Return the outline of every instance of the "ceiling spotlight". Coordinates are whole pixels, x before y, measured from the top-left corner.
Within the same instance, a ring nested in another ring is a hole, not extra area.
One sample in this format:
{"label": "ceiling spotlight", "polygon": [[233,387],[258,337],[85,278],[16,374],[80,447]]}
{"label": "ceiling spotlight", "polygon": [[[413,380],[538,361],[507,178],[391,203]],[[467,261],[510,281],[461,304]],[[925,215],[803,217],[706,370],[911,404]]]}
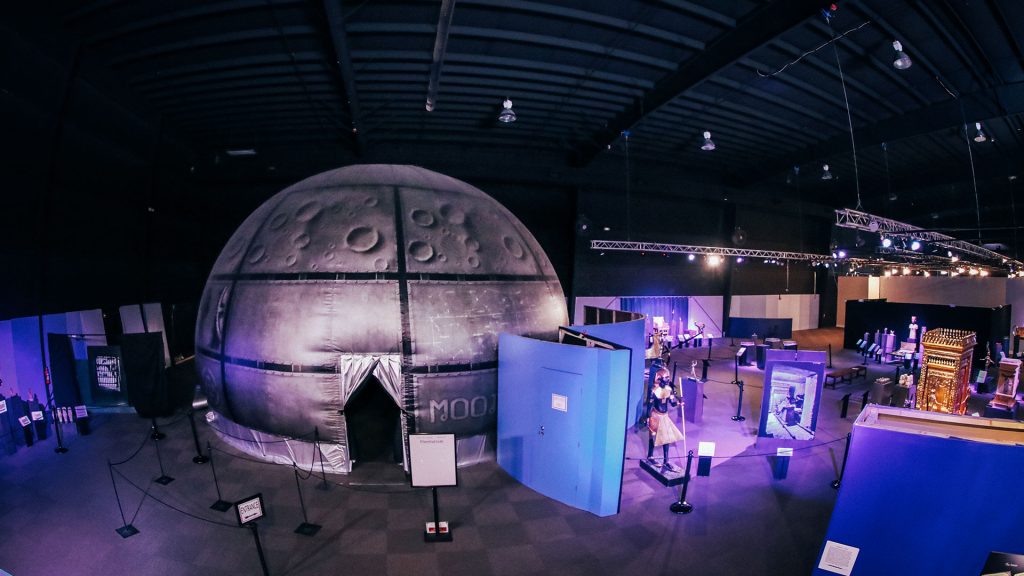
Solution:
{"label": "ceiling spotlight", "polygon": [[923,274],[925,277],[929,277],[931,276],[930,272],[926,270],[926,271],[923,272]]}
{"label": "ceiling spotlight", "polygon": [[839,250],[838,253],[838,257],[841,258],[846,258],[847,256],[847,254],[845,250]]}
{"label": "ceiling spotlight", "polygon": [[503,108],[498,117],[498,120],[503,123],[510,123],[515,122],[517,117],[515,112],[511,109],[513,105],[510,99],[506,98],[503,103]]}
{"label": "ceiling spotlight", "polygon": [[918,251],[921,247],[921,242],[917,240],[913,240],[911,243],[910,247],[912,251]]}
{"label": "ceiling spotlight", "polygon": [[951,251],[947,250],[947,257],[953,258],[953,253]]}
{"label": "ceiling spotlight", "polygon": [[956,262],[960,259],[956,256],[952,256],[951,258],[951,262]]}
{"label": "ceiling spotlight", "polygon": [[905,70],[912,66],[912,61],[903,50],[902,44],[897,39],[892,45],[897,56],[893,62],[894,67],[901,70]]}
{"label": "ceiling spotlight", "polygon": [[884,248],[890,248],[892,245],[892,239],[887,237],[883,237],[881,243]]}
{"label": "ceiling spotlight", "polygon": [[737,257],[736,260],[737,263],[742,263],[744,260],[744,258],[742,257]]}
{"label": "ceiling spotlight", "polygon": [[902,270],[902,274],[905,275],[909,275],[910,273],[911,272],[909,267],[903,267]]}
{"label": "ceiling spotlight", "polygon": [[604,228],[603,226],[603,231],[605,231],[606,232],[611,230],[611,228],[607,226],[605,226]]}
{"label": "ceiling spotlight", "polygon": [[703,134],[704,140],[701,149],[705,151],[711,151],[717,147],[711,139],[711,135],[710,131],[704,131]]}
{"label": "ceiling spotlight", "polygon": [[973,268],[969,269],[969,275],[974,276],[979,274],[979,272],[977,269]]}
{"label": "ceiling spotlight", "polygon": [[708,265],[714,267],[714,266],[718,266],[721,262],[721,257],[717,255],[712,255],[707,258]]}
{"label": "ceiling spotlight", "polygon": [[892,274],[890,270],[886,269],[885,271],[884,269],[884,275],[887,277],[891,276]]}
{"label": "ceiling spotlight", "polygon": [[976,122],[975,126],[977,131],[975,136],[973,140],[978,143],[986,142],[987,138],[983,130],[980,122]]}
{"label": "ceiling spotlight", "polygon": [[695,255],[693,254],[688,254],[687,258],[689,262],[695,260]]}
{"label": "ceiling spotlight", "polygon": [[989,275],[989,273],[987,270],[983,269],[979,271],[980,276],[984,277]]}
{"label": "ceiling spotlight", "polygon": [[823,180],[829,180],[833,179],[833,176],[829,170],[829,165],[824,163],[823,168],[823,172],[821,176],[822,181]]}

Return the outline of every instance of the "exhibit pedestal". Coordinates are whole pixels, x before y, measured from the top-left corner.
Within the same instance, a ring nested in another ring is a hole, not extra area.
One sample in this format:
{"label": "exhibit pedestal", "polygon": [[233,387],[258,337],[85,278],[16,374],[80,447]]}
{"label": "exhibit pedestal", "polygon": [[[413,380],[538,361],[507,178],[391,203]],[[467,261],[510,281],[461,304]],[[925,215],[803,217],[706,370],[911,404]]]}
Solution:
{"label": "exhibit pedestal", "polygon": [[668,487],[682,484],[684,479],[685,473],[683,469],[676,463],[676,470],[668,470],[659,465],[653,465],[645,460],[640,460],[640,467],[657,480],[663,485]]}
{"label": "exhibit pedestal", "polygon": [[996,418],[1014,420],[1014,409],[991,403],[989,403],[985,408],[983,415],[986,418]]}
{"label": "exhibit pedestal", "polygon": [[704,391],[704,381],[699,380],[689,377],[683,383],[682,395],[684,418],[688,421],[694,423],[702,423]]}

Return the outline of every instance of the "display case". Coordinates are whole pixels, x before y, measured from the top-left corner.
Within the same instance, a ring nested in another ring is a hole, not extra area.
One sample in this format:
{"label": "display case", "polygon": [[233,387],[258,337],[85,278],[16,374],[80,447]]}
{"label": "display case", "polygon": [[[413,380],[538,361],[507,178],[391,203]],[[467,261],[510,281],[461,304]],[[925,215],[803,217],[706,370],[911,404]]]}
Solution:
{"label": "display case", "polygon": [[999,362],[999,366],[998,377],[995,396],[992,402],[993,405],[1011,409],[1015,406],[1021,360],[1006,358]]}

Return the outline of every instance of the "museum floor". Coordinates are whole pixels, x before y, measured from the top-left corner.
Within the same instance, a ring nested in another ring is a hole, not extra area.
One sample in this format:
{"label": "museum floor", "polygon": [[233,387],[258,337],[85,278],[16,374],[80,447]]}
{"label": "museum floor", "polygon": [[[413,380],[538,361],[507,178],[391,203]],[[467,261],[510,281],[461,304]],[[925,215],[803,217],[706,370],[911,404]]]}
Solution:
{"label": "museum floor", "polygon": [[[441,519],[451,522],[454,542],[425,544],[421,533],[431,514],[430,491],[411,489],[397,465],[370,464],[348,476],[330,476],[330,490],[317,490],[318,476],[299,481],[310,521],[324,527],[313,537],[293,533],[302,520],[294,470],[243,459],[217,439],[204,421],[198,423],[201,437],[213,443],[217,474],[225,501],[262,493],[269,513],[258,528],[271,575],[364,574],[468,575],[755,574],[799,575],[811,573],[837,493],[830,486],[841,463],[845,437],[860,406],[860,396],[874,377],[893,374],[892,366],[868,364],[868,377],[824,391],[816,438],[794,452],[786,480],[774,480],[767,448],[754,446],[763,373],[752,366],[739,371],[746,384],[743,412],[747,421],[733,422],[738,389],[733,383],[733,348],[716,346],[706,389],[703,424],[687,424],[689,448],[696,451],[696,440],[716,440],[719,450],[710,477],[695,477],[687,496],[695,511],[679,517],[668,510],[678,493],[662,486],[637,466],[646,449],[646,434],[629,430],[620,514],[603,519],[552,501],[515,482],[493,462],[461,469],[458,487],[440,489]],[[236,527],[233,513],[208,509],[217,498],[209,465],[196,465],[187,419],[170,419],[163,429],[168,437],[159,443],[164,470],[176,480],[165,486],[152,482],[160,473],[147,422],[131,414],[96,415],[90,436],[78,436],[68,427],[68,454],[55,455],[53,438],[0,459],[0,568],[16,576],[44,574],[107,575],[260,574],[261,570],[251,531]],[[819,348],[832,341],[836,368],[859,364],[860,356],[838,349],[842,330],[824,329],[794,334],[802,349]],[[117,485],[126,517],[141,533],[123,540],[115,531],[122,523],[106,462],[126,459],[142,446],[138,456],[118,468]],[[691,358],[707,357],[707,348],[674,350],[673,360],[688,373]],[[841,396],[853,392],[849,418],[838,418]]]}

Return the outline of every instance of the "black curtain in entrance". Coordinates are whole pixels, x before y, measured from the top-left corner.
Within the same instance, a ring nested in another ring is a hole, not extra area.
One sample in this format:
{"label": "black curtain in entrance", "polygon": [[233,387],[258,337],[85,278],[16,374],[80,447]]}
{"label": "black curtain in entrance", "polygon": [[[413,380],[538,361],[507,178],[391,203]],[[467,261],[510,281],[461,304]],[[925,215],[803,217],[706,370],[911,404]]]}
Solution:
{"label": "black curtain in entrance", "polygon": [[358,463],[375,461],[382,462],[400,462],[402,458],[400,422],[400,411],[392,398],[374,376],[370,375],[350,398],[345,407],[347,433],[351,458]]}

